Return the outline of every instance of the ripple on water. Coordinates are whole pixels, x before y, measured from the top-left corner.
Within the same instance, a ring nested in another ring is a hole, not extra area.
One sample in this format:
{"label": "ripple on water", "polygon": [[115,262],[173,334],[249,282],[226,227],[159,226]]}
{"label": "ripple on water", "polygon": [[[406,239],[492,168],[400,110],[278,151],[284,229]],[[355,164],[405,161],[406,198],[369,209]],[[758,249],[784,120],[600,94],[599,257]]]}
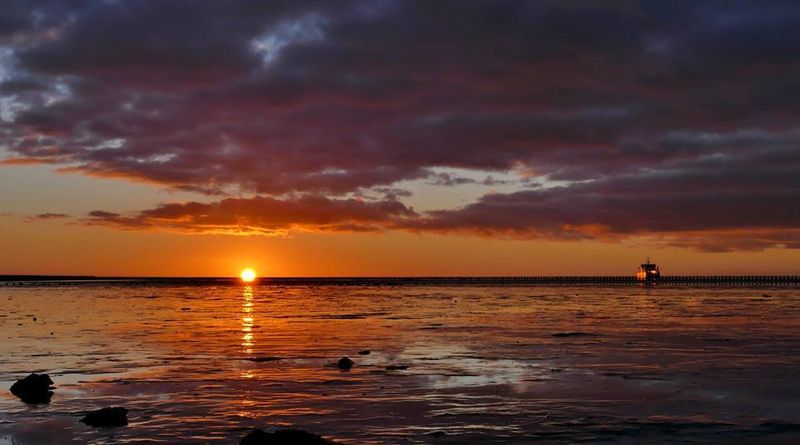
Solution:
{"label": "ripple on water", "polygon": [[[231,443],[254,427],[299,427],[348,443],[507,443],[605,441],[635,443],[704,443],[719,438],[745,442],[764,437],[791,444],[800,435],[800,347],[800,298],[793,289],[770,289],[766,299],[762,290],[743,288],[527,288],[168,287],[83,286],[70,288],[0,288],[1,384],[7,386],[31,371],[48,372],[56,382],[56,393],[49,405],[29,407],[7,393],[0,395],[0,444],[75,443]],[[98,431],[76,422],[84,412],[113,404],[129,408],[129,427]],[[346,355],[356,363],[348,372],[327,366]]]}

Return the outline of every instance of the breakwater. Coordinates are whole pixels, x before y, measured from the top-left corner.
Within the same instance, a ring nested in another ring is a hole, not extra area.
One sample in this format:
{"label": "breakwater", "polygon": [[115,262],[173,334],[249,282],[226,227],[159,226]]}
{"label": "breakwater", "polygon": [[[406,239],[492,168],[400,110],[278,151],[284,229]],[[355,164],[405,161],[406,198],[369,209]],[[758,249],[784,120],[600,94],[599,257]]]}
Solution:
{"label": "breakwater", "polygon": [[[791,285],[800,285],[800,275],[676,275],[663,276],[656,280],[645,282],[639,280],[634,276],[430,276],[408,277],[260,277],[253,284],[283,286],[506,286],[599,285]],[[84,276],[0,276],[0,286],[40,286],[89,285],[196,285],[242,285],[240,279],[232,277],[106,277]]]}

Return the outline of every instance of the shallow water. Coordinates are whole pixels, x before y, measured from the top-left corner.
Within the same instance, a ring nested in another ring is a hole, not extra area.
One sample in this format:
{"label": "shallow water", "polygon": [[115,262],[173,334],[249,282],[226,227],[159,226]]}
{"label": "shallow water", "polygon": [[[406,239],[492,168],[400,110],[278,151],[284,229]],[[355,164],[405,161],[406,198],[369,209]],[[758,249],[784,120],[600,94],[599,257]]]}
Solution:
{"label": "shallow water", "polygon": [[[141,287],[82,285],[62,288],[0,288],[0,433],[0,444],[234,443],[251,428],[298,427],[351,444],[456,443],[568,443],[601,441],[615,443],[800,443],[800,291],[795,288],[691,287],[659,288],[615,287],[490,288],[486,287]],[[13,381],[35,371],[49,373],[58,386],[50,405],[27,406],[7,391]],[[130,424],[123,428],[93,429],[76,421],[88,410],[113,405],[128,407]],[[344,355],[353,358],[357,365],[348,372],[329,366]],[[387,371],[390,364],[408,367]]]}

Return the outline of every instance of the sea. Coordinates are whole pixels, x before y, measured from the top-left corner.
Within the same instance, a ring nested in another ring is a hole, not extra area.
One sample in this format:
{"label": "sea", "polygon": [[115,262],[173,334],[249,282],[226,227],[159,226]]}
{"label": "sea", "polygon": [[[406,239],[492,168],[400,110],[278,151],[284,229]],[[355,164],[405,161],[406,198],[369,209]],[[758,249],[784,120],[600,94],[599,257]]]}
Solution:
{"label": "sea", "polygon": [[[252,429],[296,428],[315,433],[342,444],[501,444],[560,443],[679,444],[733,443],[800,444],[800,290],[796,287],[701,286],[568,286],[532,287],[442,286],[142,285],[86,283],[63,286],[13,286],[0,288],[0,445],[69,444],[235,444]],[[12,384],[32,372],[49,374],[56,386],[50,404],[27,405],[7,391]],[[87,412],[111,405],[128,408],[128,426],[96,429],[78,421]],[[347,356],[355,363],[350,370],[338,369],[337,362]]]}

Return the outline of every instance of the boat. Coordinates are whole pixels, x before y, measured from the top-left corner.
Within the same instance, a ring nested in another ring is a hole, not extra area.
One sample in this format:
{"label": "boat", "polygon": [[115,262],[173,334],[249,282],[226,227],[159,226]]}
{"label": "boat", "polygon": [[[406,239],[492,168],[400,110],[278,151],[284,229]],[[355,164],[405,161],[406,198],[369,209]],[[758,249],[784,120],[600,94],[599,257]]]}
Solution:
{"label": "boat", "polygon": [[641,264],[639,269],[637,272],[636,277],[638,281],[643,281],[650,282],[658,280],[660,277],[660,272],[659,267],[655,264],[650,262],[649,257],[646,262]]}

